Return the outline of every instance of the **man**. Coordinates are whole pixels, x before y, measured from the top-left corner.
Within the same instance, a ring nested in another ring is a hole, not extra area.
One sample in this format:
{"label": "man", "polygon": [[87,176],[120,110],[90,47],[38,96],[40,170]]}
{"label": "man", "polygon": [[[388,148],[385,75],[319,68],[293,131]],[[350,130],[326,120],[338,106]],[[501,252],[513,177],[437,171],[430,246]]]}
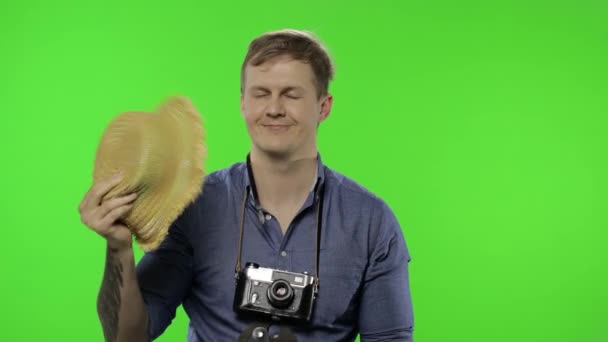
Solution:
{"label": "man", "polygon": [[[299,341],[353,341],[359,332],[362,341],[412,341],[413,320],[408,278],[409,255],[397,220],[385,202],[353,181],[323,165],[317,150],[317,128],[330,114],[333,98],[328,92],[328,85],[333,75],[333,67],[324,47],[308,33],[292,30],[284,30],[264,34],[252,42],[242,67],[241,84],[241,111],[252,142],[247,161],[208,175],[201,195],[172,223],[168,236],[157,250],[146,254],[135,267],[130,231],[117,220],[129,210],[136,195],[116,198],[100,204],[101,198],[119,182],[116,178],[94,185],[79,207],[84,223],[107,240],[107,258],[106,269],[98,300],[98,311],[107,341],[145,341],[157,338],[171,322],[178,306],[182,304],[190,319],[188,341],[234,341],[246,335],[259,322],[270,336],[292,334]],[[263,315],[251,315],[234,308],[236,291],[235,271],[241,271],[246,262],[254,262],[261,267],[319,276],[318,292],[309,321],[273,320]]]}

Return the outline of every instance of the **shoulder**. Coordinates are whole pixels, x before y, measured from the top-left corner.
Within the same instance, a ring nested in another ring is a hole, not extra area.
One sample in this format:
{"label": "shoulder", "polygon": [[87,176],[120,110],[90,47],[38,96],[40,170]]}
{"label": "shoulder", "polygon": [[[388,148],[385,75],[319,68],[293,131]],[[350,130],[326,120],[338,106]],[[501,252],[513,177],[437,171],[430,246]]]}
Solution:
{"label": "shoulder", "polygon": [[245,166],[243,162],[239,162],[231,165],[227,167],[212,172],[205,176],[204,184],[211,186],[226,185],[230,185],[236,182],[241,182],[244,175],[244,170]]}
{"label": "shoulder", "polygon": [[207,195],[214,195],[213,197],[218,196],[227,195],[236,191],[240,191],[243,185],[243,178],[245,174],[245,164],[241,162],[239,163],[235,163],[227,167],[211,172],[205,176],[201,193],[201,199],[207,198],[212,196],[204,196]]}
{"label": "shoulder", "polygon": [[385,200],[356,181],[338,172],[326,167],[326,179],[331,192],[330,197],[335,210],[340,211],[340,215],[346,224],[363,230],[358,233],[362,233],[369,244],[376,244],[382,241],[396,237],[402,238],[402,230],[394,212]]}
{"label": "shoulder", "polygon": [[197,197],[190,205],[188,209],[197,217],[200,222],[211,222],[220,221],[225,218],[221,217],[230,210],[235,203],[238,203],[242,194],[244,170],[243,169],[243,163],[236,163],[228,167],[214,171],[206,175],[203,182],[201,190]]}
{"label": "shoulder", "polygon": [[338,196],[341,202],[361,208],[366,208],[370,210],[370,215],[374,212],[378,212],[391,211],[391,210],[385,201],[376,194],[355,180],[345,175],[326,166],[325,165],[326,180],[329,187],[334,191],[336,196]]}

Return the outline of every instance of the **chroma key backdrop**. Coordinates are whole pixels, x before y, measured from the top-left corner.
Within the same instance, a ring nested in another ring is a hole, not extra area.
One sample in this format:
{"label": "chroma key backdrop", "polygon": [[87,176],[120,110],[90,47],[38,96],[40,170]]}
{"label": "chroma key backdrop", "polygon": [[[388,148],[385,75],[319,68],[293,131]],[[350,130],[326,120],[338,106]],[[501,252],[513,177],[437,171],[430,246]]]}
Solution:
{"label": "chroma key backdrop", "polygon": [[[3,1],[0,7],[0,208],[2,227],[0,243],[0,341],[103,341],[95,304],[103,273],[105,242],[80,222],[77,206],[91,185],[94,155],[102,132],[113,117],[127,110],[151,111],[170,94],[188,95],[200,111],[208,134],[208,173],[243,160],[250,146],[239,108],[239,70],[250,40],[264,32],[288,27],[313,31],[327,44],[336,64],[336,77],[330,88],[335,98],[334,110],[319,130],[319,147],[324,162],[386,200],[401,223],[412,258],[410,267],[416,342],[608,341],[608,2],[593,0],[567,1],[329,1],[75,1]],[[159,342],[186,341],[188,319],[182,308]]]}

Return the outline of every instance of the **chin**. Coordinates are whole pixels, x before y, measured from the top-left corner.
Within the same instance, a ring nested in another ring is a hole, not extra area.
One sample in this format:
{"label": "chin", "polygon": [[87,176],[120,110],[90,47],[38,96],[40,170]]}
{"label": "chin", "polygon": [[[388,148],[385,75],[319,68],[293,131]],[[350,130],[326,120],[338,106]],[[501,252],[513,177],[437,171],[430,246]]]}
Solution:
{"label": "chin", "polygon": [[289,156],[293,154],[293,150],[285,147],[286,146],[264,146],[256,145],[257,150],[262,153],[270,157],[275,158],[282,159]]}

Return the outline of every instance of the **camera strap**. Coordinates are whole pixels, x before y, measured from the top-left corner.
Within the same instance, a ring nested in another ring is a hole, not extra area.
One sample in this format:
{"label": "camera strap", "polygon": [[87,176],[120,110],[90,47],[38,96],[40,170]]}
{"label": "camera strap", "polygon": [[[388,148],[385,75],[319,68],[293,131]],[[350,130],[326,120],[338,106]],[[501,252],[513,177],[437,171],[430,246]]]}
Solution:
{"label": "camera strap", "polygon": [[[320,247],[322,223],[323,204],[325,185],[325,181],[321,185],[318,178],[314,188],[314,200],[316,208],[316,223],[315,232],[316,236],[315,243],[315,268],[313,278],[314,291],[318,293],[319,283],[319,263]],[[246,206],[249,195],[249,193],[247,186],[244,190],[243,195],[240,222],[240,230],[238,254],[235,269],[235,277],[238,277],[239,273],[241,270],[241,261],[244,230],[244,225],[246,214]],[[253,196],[257,204],[257,190],[251,166],[250,155],[247,155],[247,168]],[[261,208],[256,208],[257,210],[261,210]]]}

